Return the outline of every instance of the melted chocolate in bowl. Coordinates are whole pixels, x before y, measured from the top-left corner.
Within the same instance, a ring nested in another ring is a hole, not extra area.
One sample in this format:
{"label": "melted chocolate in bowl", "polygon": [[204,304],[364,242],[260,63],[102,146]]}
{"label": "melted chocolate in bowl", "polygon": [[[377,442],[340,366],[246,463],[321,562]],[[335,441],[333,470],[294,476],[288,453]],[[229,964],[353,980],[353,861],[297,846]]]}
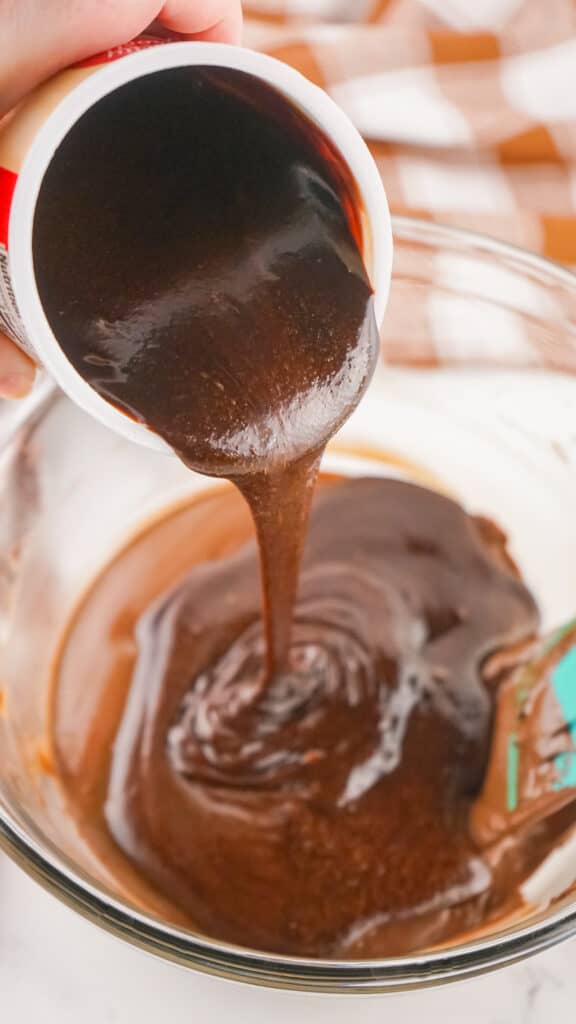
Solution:
{"label": "melted chocolate in bowl", "polygon": [[[61,776],[83,833],[124,889],[145,906],[218,937],[265,950],[314,955],[375,956],[421,948],[476,926],[514,899],[514,888],[527,869],[526,853],[518,845],[512,862],[493,869],[480,855],[468,835],[468,811],[484,776],[493,697],[482,681],[481,667],[489,652],[531,635],[537,620],[535,605],[507,559],[502,534],[483,520],[470,519],[454,502],[423,488],[388,480],[324,480],[314,501],[286,670],[266,682],[265,645],[261,621],[257,547],[240,497],[230,490],[216,492],[160,521],[125,549],[99,579],[76,614],[64,643],[54,698],[53,733]],[[79,687],[87,662],[96,666],[92,687],[101,694],[97,709]]]}
{"label": "melted chocolate in bowl", "polygon": [[[299,578],[310,503],[322,448],[359,401],[370,378],[379,348],[371,292],[361,258],[355,190],[328,141],[273,90],[238,72],[199,68],[166,72],[128,85],[88,113],[58,150],[40,194],[35,225],[38,287],[49,319],[71,362],[94,389],[163,436],[189,467],[232,480],[249,504],[258,544],[238,490],[227,489],[170,514],[133,541],[107,568],[76,612],[64,642],[54,691],[53,738],[59,773],[82,831],[124,893],[143,906],[214,936],[261,949],[307,955],[375,956],[421,948],[477,926],[513,903],[518,883],[548,842],[547,834],[498,858],[480,855],[469,835],[468,811],[484,780],[495,697],[482,676],[487,656],[532,637],[537,625],[537,608],[506,553],[505,539],[493,524],[469,517],[457,504],[421,487],[387,480],[324,481],[316,497]],[[97,701],[81,693],[89,663]]]}

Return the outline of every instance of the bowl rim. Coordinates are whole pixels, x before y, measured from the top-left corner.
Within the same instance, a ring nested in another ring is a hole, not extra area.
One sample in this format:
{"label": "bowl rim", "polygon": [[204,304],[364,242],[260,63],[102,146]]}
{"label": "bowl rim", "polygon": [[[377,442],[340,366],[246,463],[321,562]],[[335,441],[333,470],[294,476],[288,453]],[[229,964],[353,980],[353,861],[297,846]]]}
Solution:
{"label": "bowl rim", "polygon": [[[535,924],[511,927],[500,934],[429,952],[399,957],[364,960],[324,960],[264,953],[203,937],[158,920],[133,908],[94,884],[51,844],[40,842],[24,830],[8,810],[0,805],[0,846],[25,872],[82,916],[133,945],[171,962],[223,978],[274,988],[336,993],[383,993],[416,989],[480,974],[544,950],[576,934],[576,900],[549,913]],[[529,272],[535,272],[576,293],[576,274],[548,259],[483,234],[420,218],[392,217],[394,236],[407,240],[457,246],[466,251],[496,256]],[[37,405],[29,416],[38,417]]]}

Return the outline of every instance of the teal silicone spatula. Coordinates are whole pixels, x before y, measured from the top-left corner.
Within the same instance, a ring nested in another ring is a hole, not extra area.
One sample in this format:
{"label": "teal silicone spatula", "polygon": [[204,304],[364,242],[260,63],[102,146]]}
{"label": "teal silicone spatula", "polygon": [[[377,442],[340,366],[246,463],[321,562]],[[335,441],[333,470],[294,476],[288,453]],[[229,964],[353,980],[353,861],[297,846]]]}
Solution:
{"label": "teal silicone spatula", "polygon": [[474,838],[482,846],[491,845],[507,833],[548,817],[572,800],[576,800],[576,619],[545,638],[538,640],[500,688],[496,705],[492,747],[489,766],[482,791],[472,810],[471,825]]}

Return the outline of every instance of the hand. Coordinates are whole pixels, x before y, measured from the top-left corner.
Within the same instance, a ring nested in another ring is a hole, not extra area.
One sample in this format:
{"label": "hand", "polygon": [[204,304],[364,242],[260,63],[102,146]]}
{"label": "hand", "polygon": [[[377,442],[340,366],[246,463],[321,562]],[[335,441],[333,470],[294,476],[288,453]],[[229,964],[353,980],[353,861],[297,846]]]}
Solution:
{"label": "hand", "polygon": [[[0,118],[31,90],[47,78],[70,64],[132,39],[156,22],[163,30],[188,38],[234,43],[240,42],[242,21],[241,0],[99,0],[0,0]],[[34,380],[35,366],[9,339],[0,333],[0,398],[20,398],[29,392]]]}

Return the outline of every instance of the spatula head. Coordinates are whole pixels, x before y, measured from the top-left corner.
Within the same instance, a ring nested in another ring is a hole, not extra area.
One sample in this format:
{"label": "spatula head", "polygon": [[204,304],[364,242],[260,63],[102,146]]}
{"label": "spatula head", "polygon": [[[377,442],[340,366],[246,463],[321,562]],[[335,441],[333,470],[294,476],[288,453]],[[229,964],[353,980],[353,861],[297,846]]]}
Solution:
{"label": "spatula head", "polygon": [[548,817],[572,800],[576,800],[576,619],[525,650],[521,661],[500,686],[497,699],[491,753],[483,789],[473,807],[471,819],[472,835],[481,846],[491,845],[506,833],[529,826]]}

